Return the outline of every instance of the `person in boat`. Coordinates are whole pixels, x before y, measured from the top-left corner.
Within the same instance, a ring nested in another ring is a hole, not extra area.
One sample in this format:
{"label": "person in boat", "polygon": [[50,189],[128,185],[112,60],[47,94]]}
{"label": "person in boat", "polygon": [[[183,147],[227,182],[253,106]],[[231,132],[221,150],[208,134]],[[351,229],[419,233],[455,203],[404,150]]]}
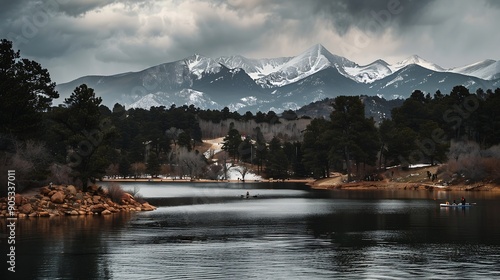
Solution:
{"label": "person in boat", "polygon": [[251,195],[249,195],[249,191],[246,192],[246,196],[247,198]]}
{"label": "person in boat", "polygon": [[461,200],[461,204],[464,205],[466,204],[466,199],[462,196]]}
{"label": "person in boat", "polygon": [[456,200],[453,200],[453,205],[456,205]]}

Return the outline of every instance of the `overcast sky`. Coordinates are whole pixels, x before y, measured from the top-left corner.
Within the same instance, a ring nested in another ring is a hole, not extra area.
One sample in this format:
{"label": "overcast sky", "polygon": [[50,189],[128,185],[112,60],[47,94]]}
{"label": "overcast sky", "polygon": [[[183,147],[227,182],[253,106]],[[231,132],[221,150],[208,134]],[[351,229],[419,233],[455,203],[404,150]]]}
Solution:
{"label": "overcast sky", "polygon": [[172,0],[168,1],[96,0],[46,0],[42,1],[20,0],[0,0],[0,38],[6,38],[14,42],[14,48],[20,50],[22,56],[35,60],[48,69],[53,80],[58,83],[69,81],[81,76],[93,74],[113,74],[139,70],[162,63],[175,61],[196,53],[211,57],[239,54],[251,58],[265,58],[296,55],[317,43],[324,45],[329,51],[363,65],[380,58],[390,63],[394,63],[414,54],[447,68],[461,66],[486,59],[500,59],[500,1],[490,0],[444,0],[440,1],[424,0],[248,0]]}

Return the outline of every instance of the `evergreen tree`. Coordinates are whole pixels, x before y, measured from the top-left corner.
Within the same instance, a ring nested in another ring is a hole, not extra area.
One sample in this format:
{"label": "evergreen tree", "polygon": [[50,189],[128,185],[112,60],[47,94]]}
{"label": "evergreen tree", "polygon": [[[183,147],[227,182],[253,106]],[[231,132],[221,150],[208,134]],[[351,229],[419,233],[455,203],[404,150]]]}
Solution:
{"label": "evergreen tree", "polygon": [[266,172],[268,176],[273,178],[280,179],[284,179],[288,177],[288,170],[289,162],[286,154],[281,145],[280,141],[277,137],[273,137],[269,144],[269,151],[266,164]]}
{"label": "evergreen tree", "polygon": [[374,121],[365,119],[364,106],[359,97],[353,96],[340,96],[334,99],[333,106],[334,110],[331,115],[333,150],[331,150],[331,156],[341,156],[345,161],[349,181],[350,181],[352,172],[351,164],[353,160],[359,165],[360,162],[375,164],[375,156],[378,150],[378,135],[374,126]]}
{"label": "evergreen tree", "polygon": [[26,59],[21,59],[19,51],[15,52],[12,48],[12,42],[4,39],[1,39],[0,45],[0,133],[13,136],[20,140],[24,140],[36,138],[41,131],[42,112],[48,110],[51,105],[53,99],[60,97],[55,90],[55,84],[51,81],[49,73],[38,63],[34,61]]}
{"label": "evergreen tree", "polygon": [[55,112],[54,117],[58,125],[53,128],[59,136],[61,142],[65,143],[68,148],[66,158],[67,162],[73,171],[72,176],[76,179],[81,181],[82,188],[85,192],[89,181],[94,182],[105,174],[105,170],[110,164],[109,154],[114,136],[116,136],[114,128],[109,118],[104,118],[101,114],[99,108],[102,101],[101,97],[96,97],[93,89],[83,84],[76,88],[69,98],[66,99],[64,103],[66,107],[61,107]]}
{"label": "evergreen tree", "polygon": [[241,136],[238,130],[234,128],[234,123],[231,123],[230,128],[226,137],[225,138],[224,136],[222,149],[230,154],[228,155],[234,158],[232,159],[235,160],[239,157],[239,153],[238,149],[242,141]]}
{"label": "evergreen tree", "polygon": [[160,163],[158,157],[156,153],[152,152],[149,156],[147,164],[147,168],[146,171],[153,177],[157,177],[160,171]]}
{"label": "evergreen tree", "polygon": [[303,144],[301,148],[303,155],[303,162],[306,168],[310,169],[312,171],[314,178],[327,177],[329,174],[330,163],[328,151],[331,149],[332,145],[331,139],[327,136],[331,134],[331,124],[327,120],[321,119],[313,119],[306,129],[304,136]]}

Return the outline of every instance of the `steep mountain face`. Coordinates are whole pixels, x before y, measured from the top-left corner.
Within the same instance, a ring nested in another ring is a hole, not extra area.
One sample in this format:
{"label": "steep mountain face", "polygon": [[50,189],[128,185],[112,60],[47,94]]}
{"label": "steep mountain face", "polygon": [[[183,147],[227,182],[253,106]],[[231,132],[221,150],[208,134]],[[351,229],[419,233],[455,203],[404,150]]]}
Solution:
{"label": "steep mountain face", "polygon": [[303,53],[295,57],[286,63],[277,71],[257,80],[257,83],[264,87],[271,88],[284,86],[298,81],[329,67],[334,67],[341,73],[345,73],[344,67],[353,67],[357,65],[355,63],[343,57],[337,56],[332,54],[321,45],[318,44],[310,48]]}
{"label": "steep mountain face", "polygon": [[86,76],[64,84],[56,85],[61,97],[55,103],[62,103],[76,87],[83,83],[93,88],[106,106],[111,107],[116,103],[131,107],[151,108],[151,106],[192,104],[203,109],[221,109],[226,106],[231,110],[237,110],[243,113],[247,111],[272,111],[279,112],[290,109],[294,110],[312,102],[341,95],[357,95],[380,96],[389,99],[408,96],[416,89],[432,93],[439,89],[443,93],[449,92],[455,85],[464,85],[474,92],[477,88],[492,89],[500,86],[500,70],[498,61],[490,60],[454,69],[444,69],[417,56],[413,56],[398,63],[391,65],[382,60],[378,60],[368,65],[361,66],[345,58],[332,54],[321,45],[315,45],[297,56],[266,59],[251,59],[240,56],[227,56],[214,59],[196,54],[181,60],[162,64],[137,72],[130,72],[109,76]]}
{"label": "steep mountain face", "polygon": [[217,62],[227,67],[232,69],[237,68],[241,68],[254,80],[261,78],[274,72],[279,70],[283,65],[292,59],[292,57],[285,57],[266,59],[252,59],[248,58],[238,55],[234,56],[225,56],[215,59]]}
{"label": "steep mountain face", "polygon": [[475,63],[461,67],[453,68],[448,71],[451,72],[458,73],[460,74],[472,76],[487,80],[491,80],[500,79],[500,61],[490,60],[485,60]]}
{"label": "steep mountain face", "polygon": [[[198,79],[202,78],[203,75],[217,73],[221,70],[221,65],[216,61],[210,58],[196,54],[189,57],[184,60],[184,62],[188,69],[188,71]],[[182,65],[181,61],[178,63]]]}
{"label": "steep mountain face", "polygon": [[358,82],[365,83],[371,83],[375,81],[383,78],[393,73],[388,63],[380,59],[370,64],[365,66],[345,67],[344,69],[348,76]]}

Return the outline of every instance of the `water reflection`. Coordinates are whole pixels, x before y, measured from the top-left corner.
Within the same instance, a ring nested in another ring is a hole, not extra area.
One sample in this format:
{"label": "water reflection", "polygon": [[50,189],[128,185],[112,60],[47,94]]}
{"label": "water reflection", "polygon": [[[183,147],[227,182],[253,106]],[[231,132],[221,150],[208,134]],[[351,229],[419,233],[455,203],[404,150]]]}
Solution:
{"label": "water reflection", "polygon": [[16,272],[11,279],[34,279],[38,278],[53,279],[59,278],[68,279],[76,278],[85,279],[111,279],[108,256],[110,252],[109,235],[115,235],[117,230],[125,227],[130,217],[130,213],[111,216],[66,216],[49,218],[21,219],[17,220],[16,243]]}
{"label": "water reflection", "polygon": [[[392,192],[310,191],[303,187],[290,190],[274,185],[212,185],[208,186],[183,184],[163,186],[143,184],[140,191],[144,196],[155,195],[154,200],[162,206],[156,211],[114,216],[46,218],[19,222],[18,230],[19,278],[117,279],[128,278],[138,279],[263,278],[275,279],[362,278],[463,278],[500,278],[500,224],[496,215],[499,210],[499,199],[494,195],[468,194],[468,201],[477,201],[479,206],[466,209],[440,209],[439,200],[453,197],[450,193],[404,191]],[[258,199],[241,199],[240,195],[248,191],[261,194]]]}

